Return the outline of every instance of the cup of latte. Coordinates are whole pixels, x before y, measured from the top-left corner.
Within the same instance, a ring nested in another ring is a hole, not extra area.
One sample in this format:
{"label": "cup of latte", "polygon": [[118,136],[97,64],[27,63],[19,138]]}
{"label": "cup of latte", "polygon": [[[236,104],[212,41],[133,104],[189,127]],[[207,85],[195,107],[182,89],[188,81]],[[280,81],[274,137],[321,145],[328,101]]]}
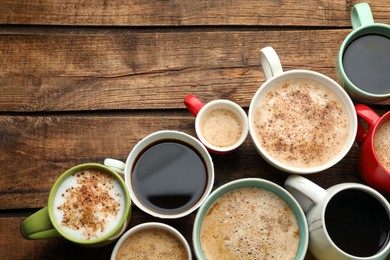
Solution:
{"label": "cup of latte", "polygon": [[208,198],[198,211],[195,220],[193,230],[193,241],[194,251],[197,259],[217,260],[222,259],[288,259],[303,260],[306,254],[309,239],[308,230],[305,214],[296,200],[283,188],[267,180],[256,178],[248,178],[233,181],[221,186],[212,192]]}
{"label": "cup of latte", "polygon": [[237,104],[231,101],[223,99],[214,100],[204,105],[198,98],[190,94],[184,100],[185,105],[196,118],[195,123],[195,129],[199,139],[207,148],[211,152],[217,154],[224,154],[229,153],[235,150],[245,141],[248,134],[248,120],[245,111]]}
{"label": "cup of latte", "polygon": [[360,121],[358,121],[358,128],[356,140],[360,148],[359,161],[359,167],[360,173],[364,181],[371,186],[380,191],[390,194],[390,111],[381,116],[380,116],[368,106],[361,104],[357,104],[355,107],[358,117],[365,121],[368,127],[366,131]]}
{"label": "cup of latte", "polygon": [[265,160],[278,169],[291,173],[304,174],[319,172],[329,168],[337,163],[348,153],[354,142],[357,129],[357,117],[351,99],[340,85],[330,78],[317,72],[306,70],[292,70],[284,72],[279,59],[275,51],[271,46],[261,49],[261,62],[266,81],[256,92],[251,102],[248,113],[249,123],[249,132],[259,153]]}
{"label": "cup of latte", "polygon": [[23,236],[27,239],[42,239],[61,236],[68,240],[83,246],[90,247],[94,247],[103,246],[116,240],[125,230],[129,222],[131,209],[130,207],[131,201],[128,191],[124,182],[118,174],[111,169],[100,164],[90,163],[78,165],[64,172],[57,180],[51,189],[47,206],[25,219],[22,223],[20,228]]}
{"label": "cup of latte", "polygon": [[179,231],[172,227],[166,224],[155,222],[147,222],[133,227],[120,238],[116,244],[111,255],[111,260],[143,259],[155,260],[164,259],[173,259],[190,260],[192,259],[191,250],[187,241]]}

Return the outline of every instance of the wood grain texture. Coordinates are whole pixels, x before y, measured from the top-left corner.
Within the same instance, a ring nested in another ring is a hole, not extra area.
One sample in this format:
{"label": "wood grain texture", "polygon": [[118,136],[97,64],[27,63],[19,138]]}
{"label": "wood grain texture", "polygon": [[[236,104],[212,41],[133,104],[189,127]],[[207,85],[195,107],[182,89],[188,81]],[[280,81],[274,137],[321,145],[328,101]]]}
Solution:
{"label": "wood grain texture", "polygon": [[[46,0],[23,0],[19,1],[3,0],[0,4],[0,24],[66,25],[123,26],[176,26],[221,25],[292,26],[330,26],[341,27],[350,26],[350,12],[353,5],[363,1],[357,0],[338,1],[334,0],[312,0],[302,1],[296,0],[286,1],[282,0],[262,1],[239,0],[231,1],[218,0],[214,1],[172,0],[146,1],[133,0],[129,1],[121,0],[100,0],[96,1],[90,0],[56,0],[52,1]],[[378,22],[382,22],[389,17],[390,2],[386,0],[377,1],[371,0],[366,0],[370,5],[375,17]]]}

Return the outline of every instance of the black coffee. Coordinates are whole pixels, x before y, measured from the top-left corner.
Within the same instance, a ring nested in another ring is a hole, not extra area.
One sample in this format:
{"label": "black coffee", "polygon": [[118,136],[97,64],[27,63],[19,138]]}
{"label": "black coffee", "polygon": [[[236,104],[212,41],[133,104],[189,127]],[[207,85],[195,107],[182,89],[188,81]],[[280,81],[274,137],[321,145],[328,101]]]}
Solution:
{"label": "black coffee", "polygon": [[388,242],[390,229],[390,221],[388,215],[382,205],[372,196],[362,191],[355,189],[351,189],[338,192],[329,202],[326,208],[325,217],[326,228],[332,240],[340,249],[349,254],[361,257],[366,257],[374,255],[380,251]]}
{"label": "black coffee", "polygon": [[180,143],[175,140],[165,140],[161,142],[154,143],[147,147],[141,152],[134,165],[131,176],[132,182],[132,187],[141,203],[145,206],[155,211],[165,214],[175,214],[180,213],[189,209],[200,199],[205,190],[207,183],[207,169],[202,158],[195,149],[187,144]]}
{"label": "black coffee", "polygon": [[381,35],[369,34],[360,37],[352,41],[345,50],[343,56],[343,64],[344,70],[347,76],[353,84],[364,91],[375,94],[384,94],[390,92],[390,38]]}

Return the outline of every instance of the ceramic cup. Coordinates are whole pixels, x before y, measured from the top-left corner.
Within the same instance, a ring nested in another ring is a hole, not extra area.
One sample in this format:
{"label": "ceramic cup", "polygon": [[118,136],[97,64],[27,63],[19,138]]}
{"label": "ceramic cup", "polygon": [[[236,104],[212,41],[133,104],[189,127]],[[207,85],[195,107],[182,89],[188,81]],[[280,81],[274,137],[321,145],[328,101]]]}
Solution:
{"label": "ceramic cup", "polygon": [[144,259],[142,258],[160,259],[168,254],[173,259],[192,259],[191,250],[187,241],[179,231],[172,227],[166,224],[155,222],[147,222],[133,227],[124,234],[117,242],[111,255],[111,260],[124,259]]}
{"label": "ceramic cup", "polygon": [[214,100],[204,105],[198,98],[190,94],[184,99],[184,103],[191,113],[196,117],[195,126],[196,133],[199,139],[207,148],[211,152],[217,154],[226,154],[234,151],[245,141],[248,134],[248,120],[245,111],[237,104],[231,101],[223,99]]}
{"label": "ceramic cup", "polygon": [[284,189],[275,183],[259,178],[247,178],[229,182],[214,190],[197,212],[193,228],[193,245],[196,258],[202,260],[208,256],[213,259],[266,259],[271,257],[267,253],[273,255],[275,259],[304,259],[308,245],[308,230],[305,215],[297,201]]}
{"label": "ceramic cup", "polygon": [[325,75],[310,70],[292,70],[284,72],[279,59],[273,47],[267,47],[260,50],[262,67],[266,80],[255,94],[251,102],[248,113],[249,123],[249,133],[259,153],[265,160],[278,169],[291,173],[304,174],[319,172],[329,168],[337,163],[348,153],[354,142],[357,129],[357,119],[353,104],[350,98],[341,86]]}
{"label": "ceramic cup", "polygon": [[109,158],[105,160],[104,164],[125,175],[125,181],[130,193],[132,200],[136,206],[145,212],[155,217],[172,219],[183,217],[189,214],[199,207],[210,193],[214,183],[214,168],[211,156],[203,144],[195,138],[183,132],[168,130],[163,130],[150,134],[137,143],[131,151],[127,158],[126,163],[113,159]]}
{"label": "ceramic cup", "polygon": [[367,123],[368,129],[366,130],[360,122],[358,124],[358,128],[356,140],[360,148],[359,161],[359,168],[361,176],[365,182],[374,188],[382,192],[390,193],[390,111],[386,113],[381,117],[369,107],[362,104],[357,104],[355,107],[358,117],[365,121]]}
{"label": "ceramic cup", "polygon": [[309,230],[309,249],[318,260],[327,259],[331,260],[336,259],[345,259],[360,260],[385,259],[389,255],[390,249],[389,237],[390,233],[390,206],[386,199],[377,191],[365,185],[356,183],[344,183],[335,185],[326,190],[307,179],[301,176],[295,175],[290,175],[285,182],[285,188],[295,197],[302,207],[306,214]]}
{"label": "ceramic cup", "polygon": [[90,163],[78,165],[64,172],[57,180],[51,189],[47,206],[25,219],[22,223],[20,228],[23,236],[27,239],[42,239],[61,236],[77,244],[88,247],[94,247],[103,246],[116,240],[125,230],[129,222],[131,209],[130,205],[131,201],[128,191],[124,182],[118,174],[109,168],[101,164]]}
{"label": "ceramic cup", "polygon": [[352,8],[351,18],[353,30],[344,40],[339,51],[337,61],[336,68],[337,78],[341,85],[345,88],[352,98],[358,101],[366,103],[375,103],[390,98],[390,78],[389,74],[390,62],[390,25],[378,23],[375,23],[368,3],[359,3]]}

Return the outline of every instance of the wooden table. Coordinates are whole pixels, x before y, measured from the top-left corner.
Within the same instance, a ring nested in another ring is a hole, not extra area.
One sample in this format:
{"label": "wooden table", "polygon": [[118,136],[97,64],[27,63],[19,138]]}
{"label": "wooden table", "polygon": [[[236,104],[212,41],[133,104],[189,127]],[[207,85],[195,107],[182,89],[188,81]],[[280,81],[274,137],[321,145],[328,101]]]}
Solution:
{"label": "wooden table", "polygon": [[[335,66],[338,50],[343,40],[351,30],[350,13],[352,6],[361,1],[321,0],[291,1],[271,0],[202,1],[184,0],[151,1],[33,0],[27,1],[1,0],[0,5],[0,250],[0,259],[109,259],[114,244],[98,249],[87,249],[73,244],[62,238],[36,241],[23,240],[18,228],[23,219],[46,205],[51,186],[63,171],[80,163],[93,162],[102,163],[106,156],[124,160],[138,140],[155,131],[167,129],[178,130],[195,136],[194,118],[183,104],[184,97],[191,92],[206,102],[220,98],[231,99],[247,110],[253,95],[264,80],[259,57],[259,49],[270,45],[277,51],[285,70],[306,69],[318,71],[335,79]],[[275,170],[259,156],[249,135],[242,147],[231,155],[213,156],[216,175],[215,188],[232,180],[248,177],[260,177],[282,185],[288,174]],[[306,177],[325,188],[343,182],[361,182],[357,169],[358,148],[356,143],[343,160],[331,169]],[[148,221],[164,222],[178,229],[192,245],[191,236],[195,214],[176,220],[162,220],[151,217],[134,207],[130,227]],[[390,0],[371,0],[370,5],[376,22],[390,24]],[[372,106],[379,114],[389,111],[390,107],[383,104]],[[307,259],[314,258],[308,253]]]}

